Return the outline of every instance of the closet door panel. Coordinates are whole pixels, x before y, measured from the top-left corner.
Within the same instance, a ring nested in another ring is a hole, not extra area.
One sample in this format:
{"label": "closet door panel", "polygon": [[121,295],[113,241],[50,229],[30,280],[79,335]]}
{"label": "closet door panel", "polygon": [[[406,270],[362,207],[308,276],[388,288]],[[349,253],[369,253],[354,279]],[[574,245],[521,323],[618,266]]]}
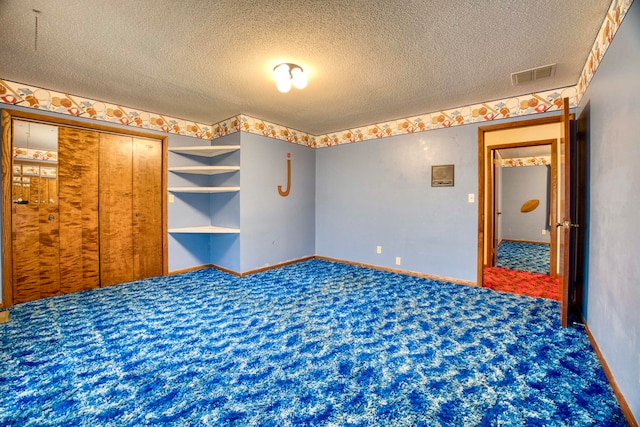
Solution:
{"label": "closet door panel", "polygon": [[60,270],[61,292],[66,293],[97,288],[100,282],[98,231],[98,148],[99,136],[97,132],[60,127],[58,144],[59,154],[59,190],[60,228]]}
{"label": "closet door panel", "polygon": [[39,252],[38,256],[40,273],[40,298],[55,296],[60,294],[59,255],[59,210],[57,205],[53,204],[46,204],[39,207]]}
{"label": "closet door panel", "polygon": [[20,303],[53,296],[60,294],[60,279],[58,265],[59,249],[58,232],[58,205],[30,205],[14,205],[12,218],[13,270],[13,303]]}
{"label": "closet door panel", "polygon": [[58,250],[59,246],[57,217],[58,213],[57,205],[29,205],[14,205],[12,217],[13,285],[13,303],[20,303],[42,298],[58,295],[60,290],[58,261],[59,255]]}
{"label": "closet door panel", "polygon": [[127,136],[108,134],[101,134],[99,144],[99,228],[100,250],[100,277],[101,287],[134,280],[133,269],[133,239],[132,182],[132,138]]}
{"label": "closet door panel", "polygon": [[162,187],[162,141],[156,140],[133,138],[133,208],[134,216],[133,220],[134,270],[134,279],[139,279],[163,275],[163,256]]}
{"label": "closet door panel", "polygon": [[39,209],[28,205],[14,205],[12,209],[12,234],[13,266],[13,295],[14,303],[20,303],[40,298],[40,270],[38,257],[39,251]]}

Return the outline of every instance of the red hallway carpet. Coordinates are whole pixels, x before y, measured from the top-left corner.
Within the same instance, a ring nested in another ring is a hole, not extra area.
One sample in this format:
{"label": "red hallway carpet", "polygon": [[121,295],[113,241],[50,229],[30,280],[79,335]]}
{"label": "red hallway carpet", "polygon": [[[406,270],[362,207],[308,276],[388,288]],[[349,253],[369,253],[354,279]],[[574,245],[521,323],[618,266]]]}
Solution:
{"label": "red hallway carpet", "polygon": [[520,271],[496,267],[486,267],[484,270],[484,287],[499,291],[514,293],[534,297],[544,298],[557,300],[561,300],[561,291],[559,282],[557,278],[543,274]]}

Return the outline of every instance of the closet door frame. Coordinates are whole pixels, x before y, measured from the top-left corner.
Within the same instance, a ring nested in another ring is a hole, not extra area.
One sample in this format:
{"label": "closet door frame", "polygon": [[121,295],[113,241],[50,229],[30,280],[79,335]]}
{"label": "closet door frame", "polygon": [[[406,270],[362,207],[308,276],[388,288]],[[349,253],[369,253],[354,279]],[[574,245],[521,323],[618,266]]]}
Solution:
{"label": "closet door frame", "polygon": [[167,158],[168,136],[158,135],[139,131],[132,129],[125,129],[103,125],[98,123],[71,120],[54,116],[38,114],[18,110],[2,109],[2,243],[2,270],[3,300],[0,304],[0,308],[10,308],[13,304],[13,285],[12,206],[12,147],[13,143],[12,122],[16,118],[51,125],[63,127],[70,127],[107,133],[118,134],[157,140],[162,146],[162,169],[161,173],[162,179],[161,187],[162,213],[162,267],[163,275],[168,275],[168,243],[167,220]]}

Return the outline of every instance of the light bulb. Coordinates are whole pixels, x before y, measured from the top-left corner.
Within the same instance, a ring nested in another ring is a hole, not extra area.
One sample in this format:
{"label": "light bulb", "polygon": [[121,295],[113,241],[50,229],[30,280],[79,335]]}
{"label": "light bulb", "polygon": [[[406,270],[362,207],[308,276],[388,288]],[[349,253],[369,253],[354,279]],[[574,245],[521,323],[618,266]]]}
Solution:
{"label": "light bulb", "polygon": [[276,86],[279,91],[283,93],[286,93],[290,91],[292,84],[291,85],[291,80],[289,78],[283,79],[285,78],[281,78],[276,80]]}
{"label": "light bulb", "polygon": [[274,68],[274,75],[276,82],[276,86],[279,91],[284,93],[288,92],[291,88],[291,80],[290,69],[288,65],[283,63],[279,65]]}
{"label": "light bulb", "polygon": [[303,89],[307,86],[308,82],[306,75],[301,68],[297,67],[291,70],[291,74],[292,76],[291,81],[294,87],[298,89]]}
{"label": "light bulb", "polygon": [[276,80],[277,81],[281,79],[289,79],[290,77],[290,69],[288,64],[284,63],[277,65],[274,69],[274,76]]}

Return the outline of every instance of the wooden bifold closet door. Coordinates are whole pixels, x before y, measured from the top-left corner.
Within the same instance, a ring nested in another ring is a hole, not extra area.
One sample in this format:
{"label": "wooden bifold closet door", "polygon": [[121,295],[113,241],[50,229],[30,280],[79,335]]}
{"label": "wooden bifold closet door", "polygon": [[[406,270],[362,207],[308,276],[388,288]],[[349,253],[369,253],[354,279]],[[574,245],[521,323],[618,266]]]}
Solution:
{"label": "wooden bifold closet door", "polygon": [[[29,194],[18,194],[14,184],[12,212],[13,275],[14,303],[26,301],[99,287],[98,240],[98,167],[97,156],[86,156],[88,152],[96,152],[98,145],[98,133],[89,131],[60,127],[58,131],[58,160],[56,173],[50,178],[39,176],[29,177]],[[57,166],[45,166],[51,169]]]}
{"label": "wooden bifold closet door", "polygon": [[162,214],[162,146],[158,141],[113,134],[102,134],[100,138],[100,219],[100,281],[102,286],[106,286],[163,274]]}
{"label": "wooden bifold closet door", "polygon": [[134,280],[150,277],[163,275],[163,233],[162,210],[162,161],[163,157],[162,146],[159,141],[139,138],[133,138],[133,177],[132,181],[133,191],[133,243],[134,251],[133,256]]}
{"label": "wooden bifold closet door", "polygon": [[60,245],[60,293],[68,293],[91,289],[99,287],[98,182],[98,157],[93,153],[97,152],[99,141],[99,133],[92,131],[61,127],[58,129],[59,157],[59,200],[60,218],[59,223]]}
{"label": "wooden bifold closet door", "polygon": [[161,275],[165,272],[164,246],[163,167],[164,152],[162,140],[142,138],[83,129],[58,126],[57,162],[39,163],[35,160],[14,160],[11,166],[13,183],[11,193],[11,264],[13,304]]}

